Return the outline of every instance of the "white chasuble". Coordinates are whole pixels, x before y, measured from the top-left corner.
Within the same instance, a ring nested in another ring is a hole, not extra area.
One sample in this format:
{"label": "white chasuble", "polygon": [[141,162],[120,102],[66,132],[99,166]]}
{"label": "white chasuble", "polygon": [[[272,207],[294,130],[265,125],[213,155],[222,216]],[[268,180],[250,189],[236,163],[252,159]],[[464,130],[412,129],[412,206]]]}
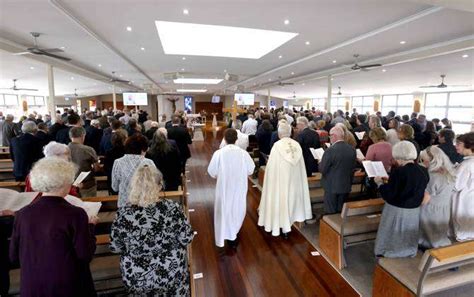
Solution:
{"label": "white chasuble", "polygon": [[458,166],[456,173],[456,180],[453,192],[452,201],[451,223],[455,239],[458,241],[474,240],[474,156],[470,156],[468,157],[464,157],[464,161]]}
{"label": "white chasuble", "polygon": [[215,195],[214,216],[215,241],[217,246],[224,247],[224,240],[235,240],[244,220],[246,212],[246,204],[248,184],[248,176],[253,173],[255,166],[254,162],[247,152],[235,145],[227,145],[214,153],[208,168],[208,172],[211,177],[217,178],[217,182]]}
{"label": "white chasuble", "polygon": [[268,162],[266,167],[262,194],[258,212],[259,214],[258,225],[263,226],[267,232],[271,231],[273,236],[278,236],[280,233],[280,228],[286,233],[291,231],[291,225],[295,222],[302,222],[312,218],[312,211],[307,178],[304,161],[299,143],[290,138],[286,137],[276,142],[271,150]]}

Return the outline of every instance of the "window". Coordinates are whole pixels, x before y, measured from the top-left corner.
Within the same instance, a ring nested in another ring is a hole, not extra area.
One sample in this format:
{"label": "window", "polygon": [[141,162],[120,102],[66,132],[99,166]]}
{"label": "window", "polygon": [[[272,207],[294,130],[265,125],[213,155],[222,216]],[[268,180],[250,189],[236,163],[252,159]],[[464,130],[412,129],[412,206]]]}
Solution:
{"label": "window", "polygon": [[6,105],[5,104],[5,102],[3,94],[0,94],[0,106]]}
{"label": "window", "polygon": [[427,93],[425,97],[425,113],[428,119],[437,118],[441,119],[445,117],[452,121],[454,133],[459,134],[469,132],[471,128],[471,124],[474,119],[473,109],[474,107],[474,92],[470,91],[465,92],[456,92],[434,93]]}
{"label": "window", "polygon": [[357,112],[360,113],[364,113],[368,111],[373,112],[374,110],[373,105],[374,107],[374,97],[372,96],[362,96],[358,97],[352,97],[352,109],[356,108]]}
{"label": "window", "polygon": [[35,96],[35,105],[40,106],[41,106],[45,105],[44,98],[45,97],[39,96]]}
{"label": "window", "polygon": [[334,112],[338,110],[346,111],[346,106],[345,104],[346,98],[344,97],[335,97],[331,98],[331,111]]}
{"label": "window", "polygon": [[326,109],[325,106],[326,99],[324,98],[315,98],[317,99],[312,99],[312,104],[314,108],[315,106],[315,108],[320,110],[324,110]]}
{"label": "window", "polygon": [[40,96],[26,96],[26,99],[28,106],[41,106],[45,105],[44,102],[44,97]]}
{"label": "window", "polygon": [[8,106],[18,106],[18,99],[17,95],[5,94],[4,93],[4,97],[5,105]]}
{"label": "window", "polygon": [[394,111],[398,115],[402,116],[403,115],[410,115],[413,111],[413,99],[414,101],[413,95],[407,94],[402,94],[398,95],[382,95],[382,106],[381,111],[383,115],[387,115],[389,111]]}

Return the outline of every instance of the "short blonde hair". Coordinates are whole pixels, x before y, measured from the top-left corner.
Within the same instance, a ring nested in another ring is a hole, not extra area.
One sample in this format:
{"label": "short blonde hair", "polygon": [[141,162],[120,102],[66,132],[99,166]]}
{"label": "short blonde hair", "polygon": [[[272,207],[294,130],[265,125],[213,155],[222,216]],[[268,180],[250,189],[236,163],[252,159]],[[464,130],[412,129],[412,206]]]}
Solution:
{"label": "short blonde hair", "polygon": [[77,168],[74,163],[70,162],[58,157],[48,157],[40,160],[36,163],[30,173],[30,182],[33,190],[40,192],[53,192],[61,189],[68,185],[70,186],[74,181],[77,170]]}
{"label": "short blonde hair", "polygon": [[382,140],[386,140],[387,137],[384,129],[379,127],[377,127],[371,130],[370,129],[369,135],[370,139],[375,143],[380,141]]}
{"label": "short blonde hair", "polygon": [[155,203],[160,200],[159,194],[162,188],[162,183],[163,175],[156,167],[147,165],[140,165],[136,170],[132,178],[131,183],[131,188],[129,196],[129,202],[133,205],[137,205],[142,207],[146,207]]}

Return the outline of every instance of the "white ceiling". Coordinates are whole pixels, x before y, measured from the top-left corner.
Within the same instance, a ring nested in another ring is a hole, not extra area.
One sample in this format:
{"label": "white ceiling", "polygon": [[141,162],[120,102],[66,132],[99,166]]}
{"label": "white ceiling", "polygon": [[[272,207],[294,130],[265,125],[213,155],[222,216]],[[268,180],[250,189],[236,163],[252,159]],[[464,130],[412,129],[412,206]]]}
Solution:
{"label": "white ceiling", "polygon": [[[64,55],[73,59],[69,64],[61,63],[55,73],[57,95],[72,93],[76,87],[79,94],[92,95],[110,92],[110,86],[105,79],[113,70],[137,87],[157,82],[164,91],[173,91],[184,86],[166,82],[163,73],[183,71],[194,77],[223,78],[224,71],[238,75],[246,89],[266,93],[269,86],[273,95],[285,97],[295,92],[301,96],[314,97],[326,94],[326,80],[313,80],[324,75],[348,72],[343,65],[353,63],[352,54],[359,53],[361,62],[368,60],[386,64],[406,60],[409,54],[397,56],[400,52],[413,50],[409,58],[421,58],[445,52],[458,52],[386,67],[387,72],[383,73],[378,69],[367,73],[357,72],[335,76],[334,86],[341,85],[346,93],[371,93],[412,92],[418,85],[437,82],[439,74],[447,73],[447,84],[473,84],[474,14],[467,1],[438,1],[434,4],[448,7],[375,34],[368,33],[430,8],[433,1],[397,1],[393,0],[255,1],[236,0],[152,1],[139,0],[103,1],[48,0],[0,0],[0,52],[0,87],[10,87],[12,78],[19,78],[18,87],[38,88],[47,95],[46,58],[39,62],[27,57],[13,56],[8,52],[31,46],[32,42],[29,32],[36,31],[45,34],[39,38],[39,46],[48,48],[66,46]],[[165,55],[155,27],[155,20],[243,27],[300,33],[296,37],[258,60],[230,58],[187,56],[185,61],[181,56]],[[196,88],[206,88],[211,92],[220,92],[231,85],[235,89],[237,83],[223,82],[215,86],[192,85]],[[296,85],[283,89],[272,85],[279,78],[300,82]],[[448,46],[440,43],[464,37],[464,41],[454,42]],[[359,36],[358,40],[343,46],[337,45]],[[54,3],[63,7],[69,16],[55,7]],[[468,51],[469,59],[459,58]],[[183,8],[189,9],[189,15],[183,15]],[[88,27],[88,33],[76,21]],[[291,20],[289,25],[283,24],[285,19]],[[126,30],[127,26],[133,27],[131,33]],[[301,60],[311,55],[316,57]]]}

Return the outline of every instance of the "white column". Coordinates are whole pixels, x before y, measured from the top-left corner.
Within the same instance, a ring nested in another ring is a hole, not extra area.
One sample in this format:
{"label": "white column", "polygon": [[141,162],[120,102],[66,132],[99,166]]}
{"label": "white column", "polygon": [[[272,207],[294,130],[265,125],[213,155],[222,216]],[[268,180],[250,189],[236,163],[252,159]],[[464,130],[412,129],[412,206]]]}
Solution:
{"label": "white column", "polygon": [[332,75],[328,75],[328,81],[327,86],[328,84],[327,95],[327,112],[331,112],[331,108],[332,90]]}
{"label": "white column", "polygon": [[271,93],[271,90],[272,89],[268,88],[267,93],[267,109],[270,110]]}
{"label": "white column", "polygon": [[112,88],[113,92],[113,110],[115,111],[117,108],[116,93],[115,89],[115,85],[113,84]]}
{"label": "white column", "polygon": [[52,118],[55,116],[55,108],[54,99],[55,95],[54,88],[54,76],[53,67],[52,65],[48,65],[47,70],[48,68],[48,81],[49,95],[47,101],[47,109]]}

